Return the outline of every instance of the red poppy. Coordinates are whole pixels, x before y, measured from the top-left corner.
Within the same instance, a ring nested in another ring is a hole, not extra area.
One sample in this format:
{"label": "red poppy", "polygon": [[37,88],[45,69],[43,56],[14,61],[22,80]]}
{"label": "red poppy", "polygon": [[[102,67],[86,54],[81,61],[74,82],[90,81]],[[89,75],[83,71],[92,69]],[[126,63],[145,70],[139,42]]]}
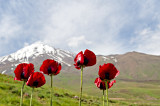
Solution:
{"label": "red poppy", "polygon": [[94,82],[96,86],[102,90],[106,90],[106,86],[104,81],[103,83],[102,81],[99,77],[97,78],[96,78],[95,82]]}
{"label": "red poppy", "polygon": [[82,51],[77,54],[74,60],[75,64],[74,63],[75,67],[75,68],[80,69],[82,65],[83,66],[92,66],[96,64],[96,55],[91,51],[87,49],[86,49],[84,53],[84,55]]}
{"label": "red poppy", "polygon": [[112,80],[114,81],[108,82],[108,89],[112,87],[114,82],[115,84],[116,82],[116,80]]}
{"label": "red poppy", "polygon": [[[105,82],[103,82],[99,77],[97,78],[96,78],[95,82],[94,82],[97,87],[101,89],[99,90],[106,90],[106,87]],[[108,89],[112,87],[114,82],[115,84],[116,82],[116,80],[114,80],[110,82],[107,82],[108,86]]]}
{"label": "red poppy", "polygon": [[100,80],[111,80],[118,76],[119,74],[119,72],[116,68],[112,63],[108,63],[101,66],[100,64],[99,69],[99,73],[98,73],[100,78],[102,79]]}
{"label": "red poppy", "polygon": [[26,84],[31,87],[35,87],[35,88],[43,86],[46,82],[45,78],[43,74],[39,72],[34,72],[36,73],[31,74]]}
{"label": "red poppy", "polygon": [[53,60],[49,59],[45,60],[44,59],[42,66],[41,64],[40,71],[41,71],[45,74],[50,75],[56,75],[60,73],[61,68],[61,64],[60,64],[57,62]]}
{"label": "red poppy", "polygon": [[26,64],[28,63],[23,63],[19,64],[16,68],[14,72],[15,74],[15,76],[14,80],[22,81],[23,80],[27,81],[29,77],[34,71],[34,65],[32,63]]}

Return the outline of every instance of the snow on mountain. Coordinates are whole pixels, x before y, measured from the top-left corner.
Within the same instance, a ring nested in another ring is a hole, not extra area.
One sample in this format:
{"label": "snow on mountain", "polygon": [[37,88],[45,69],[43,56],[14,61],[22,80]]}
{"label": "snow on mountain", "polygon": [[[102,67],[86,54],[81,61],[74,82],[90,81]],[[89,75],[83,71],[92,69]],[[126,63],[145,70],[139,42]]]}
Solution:
{"label": "snow on mountain", "polygon": [[2,74],[3,74],[8,70],[4,70],[3,72],[2,70]]}
{"label": "snow on mountain", "polygon": [[45,59],[53,59],[59,62],[64,66],[62,67],[70,66],[68,67],[72,66],[74,58],[74,54],[68,51],[63,50],[55,48],[43,43],[44,42],[35,42],[35,43],[25,47],[17,51],[16,52],[6,56],[0,57],[0,73],[4,74],[13,74],[13,72],[17,65],[21,63],[29,63],[29,62],[34,64],[36,68],[37,66],[39,67]]}
{"label": "snow on mountain", "polygon": [[115,57],[111,56],[106,56],[108,57],[103,56],[102,59],[103,57],[103,61],[107,61],[111,60],[115,62],[116,64],[118,61]]}
{"label": "snow on mountain", "polygon": [[115,58],[116,57],[111,56],[111,58],[115,63],[119,61]]}
{"label": "snow on mountain", "polygon": [[[11,54],[7,56],[4,56],[0,58],[0,64],[5,64],[5,61],[13,62],[15,61],[24,62],[28,62],[29,60],[29,58],[33,58],[33,59],[39,56],[43,56],[41,55],[46,54],[58,60],[56,61],[63,62],[63,58],[67,56],[68,57],[73,57],[73,54],[68,51],[60,50],[61,49],[56,49],[43,43],[44,42],[37,42],[33,44],[32,44],[21,49],[16,52]],[[70,66],[67,62],[66,64],[68,64]]]}
{"label": "snow on mountain", "polygon": [[103,61],[109,60],[110,60],[110,59],[104,56],[102,58],[105,60]]}

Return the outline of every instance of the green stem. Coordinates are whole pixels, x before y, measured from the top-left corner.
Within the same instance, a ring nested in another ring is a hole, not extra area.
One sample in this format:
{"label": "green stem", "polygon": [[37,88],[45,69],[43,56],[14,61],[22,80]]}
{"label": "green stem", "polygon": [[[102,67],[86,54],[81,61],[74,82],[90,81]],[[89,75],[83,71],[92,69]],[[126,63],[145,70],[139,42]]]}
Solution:
{"label": "green stem", "polygon": [[24,81],[21,89],[21,93],[20,106],[24,105],[23,104],[23,91],[25,83],[25,81]]}
{"label": "green stem", "polygon": [[52,88],[53,90],[52,85],[52,74],[51,76],[51,90],[50,95],[51,101],[50,106],[52,106]]}
{"label": "green stem", "polygon": [[30,101],[30,106],[32,106],[32,98],[34,87],[32,89]]}
{"label": "green stem", "polygon": [[103,106],[104,106],[104,88],[103,90]]}
{"label": "green stem", "polygon": [[107,84],[108,81],[105,82],[106,88],[106,94],[107,106],[109,106],[108,95],[108,82]]}
{"label": "green stem", "polygon": [[83,80],[83,66],[81,66],[81,79],[80,92],[79,105],[80,106],[81,106],[81,104],[82,92]]}

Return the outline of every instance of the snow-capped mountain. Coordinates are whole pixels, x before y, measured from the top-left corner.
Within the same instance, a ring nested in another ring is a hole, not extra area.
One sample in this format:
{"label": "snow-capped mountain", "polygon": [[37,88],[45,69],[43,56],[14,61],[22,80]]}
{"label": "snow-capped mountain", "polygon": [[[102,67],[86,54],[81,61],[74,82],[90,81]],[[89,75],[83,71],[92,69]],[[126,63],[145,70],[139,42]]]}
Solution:
{"label": "snow-capped mountain", "polygon": [[0,73],[5,74],[5,73],[10,74],[12,74],[16,66],[20,63],[28,63],[30,62],[35,64],[35,66],[38,66],[42,64],[43,60],[48,59],[53,59],[61,63],[62,65],[70,67],[73,62],[74,54],[68,51],[60,50],[62,49],[57,49],[48,45],[47,45],[42,42],[37,42],[33,44],[32,44],[21,49],[16,52],[6,56],[0,57]]}
{"label": "snow-capped mountain", "polygon": [[[26,62],[27,63],[33,63],[35,68],[35,71],[39,71],[39,69],[42,63],[45,59],[53,59],[61,63],[62,65],[62,69],[60,73],[57,78],[58,82],[66,82],[62,80],[68,80],[68,84],[71,81],[75,82],[79,82],[79,77],[80,71],[74,68],[74,59],[75,55],[71,52],[55,48],[45,44],[42,42],[37,42],[33,44],[32,44],[21,49],[16,52],[6,56],[0,57],[0,73],[3,74],[13,75],[14,77],[14,70],[18,64]],[[135,52],[128,52],[128,53],[120,55],[105,55],[107,56],[101,55],[97,55],[97,61],[95,66],[89,67],[84,68],[84,78],[86,77],[85,81],[89,81],[93,82],[97,76],[98,74],[99,66],[104,64],[105,63],[113,63],[117,68],[120,72],[119,79],[132,80],[160,80],[160,75],[159,77],[160,69],[160,56],[149,55],[147,54]]]}

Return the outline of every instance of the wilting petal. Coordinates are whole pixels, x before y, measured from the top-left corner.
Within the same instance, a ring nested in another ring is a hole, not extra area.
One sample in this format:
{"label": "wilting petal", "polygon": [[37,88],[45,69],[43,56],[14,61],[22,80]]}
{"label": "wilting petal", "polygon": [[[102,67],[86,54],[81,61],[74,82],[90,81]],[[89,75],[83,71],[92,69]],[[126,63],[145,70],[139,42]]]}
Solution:
{"label": "wilting petal", "polygon": [[[97,78],[96,78],[95,82],[94,82],[97,87],[101,89],[99,90],[106,90],[106,86],[105,82],[103,82],[99,77]],[[116,82],[116,80],[109,82],[107,82],[108,86],[108,89],[112,87],[114,82],[115,84]]]}
{"label": "wilting petal", "polygon": [[114,81],[108,82],[108,88],[111,88],[113,85],[113,83],[116,83],[116,80],[112,80]]}
{"label": "wilting petal", "polygon": [[102,90],[106,90],[106,86],[104,81],[103,83],[102,81],[99,77],[97,78],[96,78],[95,82],[94,82],[96,86]]}
{"label": "wilting petal", "polygon": [[80,66],[76,66],[74,63],[76,69],[81,69]]}
{"label": "wilting petal", "polygon": [[115,74],[115,78],[119,75],[120,71],[118,70],[116,71],[118,71],[116,75]]}
{"label": "wilting petal", "polygon": [[31,75],[30,76],[26,84],[31,87],[37,87],[35,88],[43,86],[46,82],[45,78],[43,74],[39,72],[36,72]]}

